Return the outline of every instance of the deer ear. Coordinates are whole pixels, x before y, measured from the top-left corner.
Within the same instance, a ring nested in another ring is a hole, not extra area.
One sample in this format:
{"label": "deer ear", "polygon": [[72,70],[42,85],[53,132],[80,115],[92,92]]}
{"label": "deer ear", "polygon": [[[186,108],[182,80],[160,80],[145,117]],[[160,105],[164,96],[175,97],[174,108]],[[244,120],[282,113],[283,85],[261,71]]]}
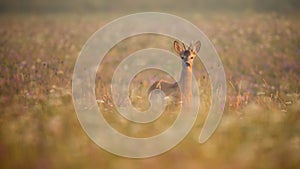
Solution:
{"label": "deer ear", "polygon": [[198,41],[194,44],[193,51],[197,53],[198,53],[200,49],[201,45],[201,43],[202,42]]}
{"label": "deer ear", "polygon": [[179,55],[183,50],[184,52],[184,45],[181,43],[177,41],[174,41],[174,48],[177,54],[178,53]]}

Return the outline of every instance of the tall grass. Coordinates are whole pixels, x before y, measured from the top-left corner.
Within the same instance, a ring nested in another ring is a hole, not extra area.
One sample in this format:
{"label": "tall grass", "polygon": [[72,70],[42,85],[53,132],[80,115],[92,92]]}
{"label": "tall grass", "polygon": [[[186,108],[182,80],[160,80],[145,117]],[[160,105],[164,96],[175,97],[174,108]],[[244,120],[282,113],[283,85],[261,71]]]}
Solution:
{"label": "tall grass", "polygon": [[[107,18],[100,15],[65,15],[61,14],[51,15],[4,15],[0,17],[0,61],[1,68],[0,75],[0,150],[1,168],[299,168],[300,138],[300,103],[299,98],[300,64],[300,25],[297,21],[298,17],[282,16],[275,14],[260,14],[246,13],[239,16],[225,15],[211,15],[208,20],[204,15],[186,14],[189,19],[205,32],[212,41],[220,55],[226,72],[227,79],[228,99],[222,121],[216,132],[207,143],[201,145],[197,143],[198,136],[206,117],[210,104],[210,85],[207,73],[203,67],[200,60],[195,61],[195,71],[201,95],[201,111],[193,129],[186,139],[173,149],[161,155],[151,158],[141,160],[122,158],[111,154],[101,149],[90,140],[82,129],[76,117],[71,98],[71,80],[73,68],[80,49],[89,36],[115,16]],[[128,135],[139,137],[146,137],[160,133],[173,123],[176,117],[177,108],[171,104],[161,118],[154,122],[146,125],[139,125],[128,121],[119,116],[112,103],[110,89],[110,78],[116,66],[129,54],[137,50],[147,47],[156,47],[171,50],[173,40],[164,37],[148,35],[130,38],[120,43],[108,53],[97,73],[96,86],[97,99],[103,100],[98,104],[106,119],[114,128]],[[158,71],[145,71],[138,75],[131,84],[132,101],[134,105],[142,109],[148,108],[149,104],[146,98],[146,90],[155,79],[165,78],[172,80],[163,73]]]}

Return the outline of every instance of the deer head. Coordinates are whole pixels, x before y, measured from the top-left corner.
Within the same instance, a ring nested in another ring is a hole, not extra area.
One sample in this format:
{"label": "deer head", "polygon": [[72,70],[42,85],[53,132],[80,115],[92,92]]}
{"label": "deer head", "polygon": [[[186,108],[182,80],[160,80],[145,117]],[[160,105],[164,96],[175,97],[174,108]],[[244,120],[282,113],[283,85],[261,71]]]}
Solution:
{"label": "deer head", "polygon": [[180,57],[182,60],[182,64],[183,68],[193,69],[192,68],[193,64],[193,60],[199,51],[201,46],[201,42],[199,41],[198,41],[193,44],[192,43],[188,46],[187,46],[183,43],[182,42],[174,41],[174,48],[176,52]]}

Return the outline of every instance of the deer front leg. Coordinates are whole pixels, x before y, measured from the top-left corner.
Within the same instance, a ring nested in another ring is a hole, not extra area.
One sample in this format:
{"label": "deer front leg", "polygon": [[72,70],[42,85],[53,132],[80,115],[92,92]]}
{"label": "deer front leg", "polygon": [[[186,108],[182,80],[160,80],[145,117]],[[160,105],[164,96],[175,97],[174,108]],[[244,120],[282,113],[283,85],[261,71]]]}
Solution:
{"label": "deer front leg", "polygon": [[159,81],[161,80],[157,81],[151,85],[151,86],[148,90],[148,96],[151,92],[152,91],[156,89],[160,89],[161,91],[162,86],[161,88],[162,84],[161,86],[161,81]]}

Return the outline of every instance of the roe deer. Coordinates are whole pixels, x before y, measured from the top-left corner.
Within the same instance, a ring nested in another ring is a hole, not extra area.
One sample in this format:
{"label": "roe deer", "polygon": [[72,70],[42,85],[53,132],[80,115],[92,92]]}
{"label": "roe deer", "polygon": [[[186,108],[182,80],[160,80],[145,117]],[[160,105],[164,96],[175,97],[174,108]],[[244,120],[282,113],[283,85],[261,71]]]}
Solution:
{"label": "roe deer", "polygon": [[[197,41],[193,46],[191,43],[191,45],[187,47],[184,43],[176,41],[174,41],[174,48],[176,52],[180,57],[182,60],[182,68],[180,80],[178,82],[172,83],[163,80],[159,80],[152,84],[150,88],[148,90],[148,95],[150,94],[152,90],[157,89],[159,89],[163,91],[166,96],[173,97],[182,101],[185,102],[189,103],[191,101],[192,93],[191,89],[192,85],[192,78],[193,60],[195,56],[196,56],[200,49],[201,45],[200,41]],[[181,94],[179,89],[179,87],[181,87]]]}

